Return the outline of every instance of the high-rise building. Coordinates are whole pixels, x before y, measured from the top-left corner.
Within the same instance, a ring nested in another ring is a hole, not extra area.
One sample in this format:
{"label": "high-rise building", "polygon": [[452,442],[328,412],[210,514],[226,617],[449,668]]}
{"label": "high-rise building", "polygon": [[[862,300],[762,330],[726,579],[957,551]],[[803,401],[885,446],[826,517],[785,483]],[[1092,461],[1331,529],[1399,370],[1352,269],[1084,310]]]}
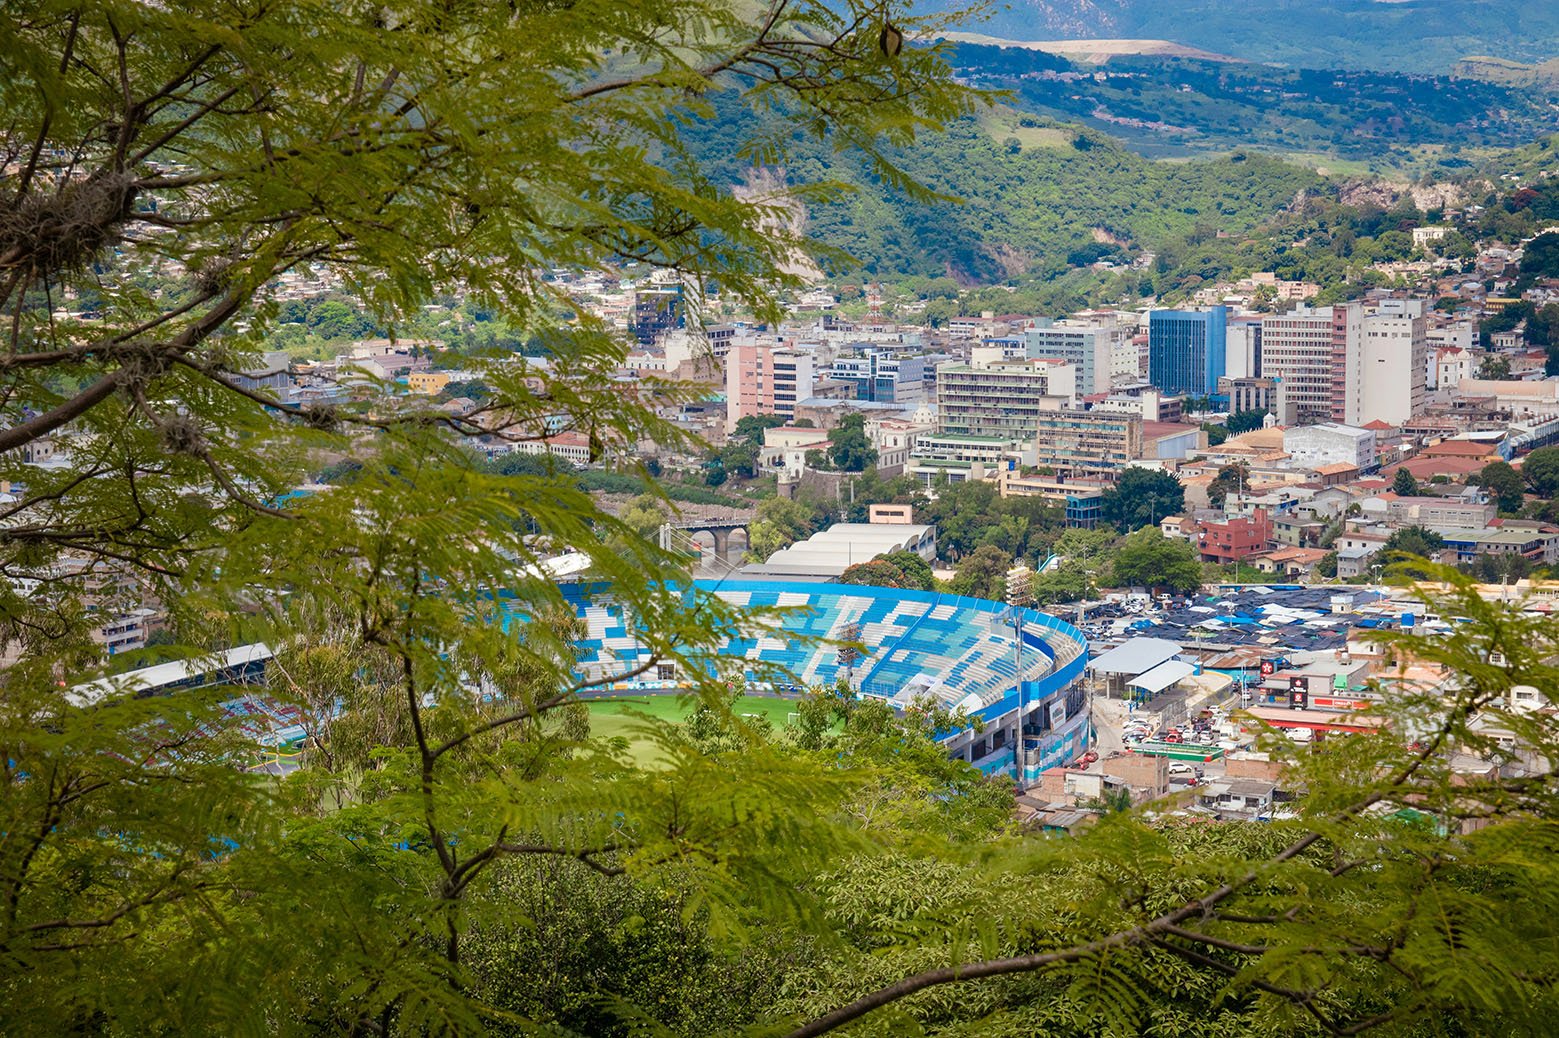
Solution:
{"label": "high-rise building", "polygon": [[1426,321],[1422,299],[1388,299],[1380,302],[1374,312],[1364,316],[1361,332],[1361,381],[1356,412],[1346,419],[1356,425],[1378,419],[1399,426],[1423,412],[1429,363]]}
{"label": "high-rise building", "polygon": [[635,292],[631,321],[634,335],[641,344],[648,345],[654,344],[659,337],[671,329],[685,327],[684,303],[681,288],[677,286],[642,289]]}
{"label": "high-rise building", "polygon": [[1072,365],[1077,371],[1078,393],[1085,395],[1109,391],[1111,384],[1113,352],[1127,336],[1119,327],[1093,327],[1041,318],[1034,328],[1024,333],[1026,356],[1031,359],[1050,358],[1062,360]]}
{"label": "high-rise building", "polygon": [[1261,376],[1261,335],[1262,325],[1260,317],[1243,317],[1230,320],[1226,333],[1226,353],[1224,377],[1231,379],[1257,378]]}
{"label": "high-rise building", "polygon": [[1344,421],[1357,410],[1357,392],[1361,379],[1360,335],[1363,317],[1362,308],[1357,302],[1344,305],[1321,307],[1299,306],[1289,313],[1269,316],[1262,320],[1261,341],[1261,375],[1278,381],[1299,422]]}
{"label": "high-rise building", "polygon": [[813,355],[765,343],[744,343],[732,347],[726,357],[727,431],[733,430],[742,417],[776,413],[788,420],[794,417],[797,402],[812,396],[815,379]]}
{"label": "high-rise building", "polygon": [[937,368],[936,393],[939,432],[975,436],[998,436],[1025,443],[1033,438],[1040,413],[1059,408],[1076,397],[1075,368],[1058,360],[980,360],[967,364],[943,364]]}
{"label": "high-rise building", "polygon": [[1219,304],[1204,311],[1160,310],[1149,314],[1149,378],[1152,383],[1171,395],[1210,396],[1216,393],[1217,379],[1225,374],[1228,310]]}

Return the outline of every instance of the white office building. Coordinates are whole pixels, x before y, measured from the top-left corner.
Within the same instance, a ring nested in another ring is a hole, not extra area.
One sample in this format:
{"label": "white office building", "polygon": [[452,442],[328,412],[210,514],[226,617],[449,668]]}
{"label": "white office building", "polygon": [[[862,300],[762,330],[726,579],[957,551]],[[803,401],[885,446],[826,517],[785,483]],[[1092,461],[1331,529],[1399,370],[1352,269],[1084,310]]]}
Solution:
{"label": "white office building", "polygon": [[1374,312],[1364,317],[1360,333],[1360,384],[1348,420],[1356,424],[1378,420],[1399,426],[1424,411],[1428,365],[1428,345],[1422,300],[1383,300]]}

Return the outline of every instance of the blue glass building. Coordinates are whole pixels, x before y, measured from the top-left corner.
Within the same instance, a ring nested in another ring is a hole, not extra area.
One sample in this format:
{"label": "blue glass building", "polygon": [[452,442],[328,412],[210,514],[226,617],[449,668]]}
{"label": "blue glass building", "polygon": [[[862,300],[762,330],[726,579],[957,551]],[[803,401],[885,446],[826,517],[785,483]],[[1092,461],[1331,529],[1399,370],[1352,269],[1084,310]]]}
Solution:
{"label": "blue glass building", "polygon": [[1171,395],[1210,396],[1215,393],[1218,380],[1226,371],[1226,334],[1228,318],[1228,308],[1219,304],[1205,311],[1164,310],[1151,312],[1149,320],[1149,380],[1164,393]]}

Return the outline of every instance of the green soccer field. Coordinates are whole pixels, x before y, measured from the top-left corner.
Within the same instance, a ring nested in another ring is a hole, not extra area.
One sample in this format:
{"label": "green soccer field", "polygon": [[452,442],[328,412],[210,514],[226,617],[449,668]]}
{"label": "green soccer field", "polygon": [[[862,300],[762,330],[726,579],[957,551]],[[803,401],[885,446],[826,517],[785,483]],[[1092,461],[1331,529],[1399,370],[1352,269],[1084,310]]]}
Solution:
{"label": "green soccer field", "polygon": [[[637,728],[644,723],[644,715],[656,719],[676,722],[684,719],[692,709],[691,703],[673,694],[647,695],[640,694],[587,700],[592,736],[600,738],[624,737],[629,740],[629,752],[639,764],[654,764],[658,755],[652,744],[644,738]],[[783,727],[796,707],[793,701],[769,697],[744,697],[737,705],[737,713],[761,715],[777,728]]]}

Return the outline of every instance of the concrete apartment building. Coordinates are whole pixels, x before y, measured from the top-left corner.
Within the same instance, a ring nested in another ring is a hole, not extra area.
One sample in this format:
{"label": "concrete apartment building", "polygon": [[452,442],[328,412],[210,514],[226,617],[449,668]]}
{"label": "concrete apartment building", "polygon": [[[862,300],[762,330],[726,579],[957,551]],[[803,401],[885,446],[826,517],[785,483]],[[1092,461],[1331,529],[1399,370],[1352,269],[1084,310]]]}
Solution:
{"label": "concrete apartment building", "polygon": [[1204,311],[1156,310],[1149,314],[1149,380],[1167,394],[1208,397],[1216,392],[1217,380],[1226,374],[1226,334],[1228,322],[1228,309],[1220,304]]}
{"label": "concrete apartment building", "polygon": [[1069,477],[1086,476],[1113,476],[1133,461],[1142,457],[1144,448],[1144,422],[1140,416],[1126,413],[1094,412],[1069,408],[1042,413],[1039,418],[1035,444],[1036,464],[1052,468],[1057,474]]}
{"label": "concrete apartment building", "polygon": [[970,364],[940,365],[937,370],[936,393],[939,432],[945,434],[1000,437],[1025,442],[1033,438],[1041,413],[1057,410],[1076,396],[1076,379],[1074,366],[1055,359],[1017,360],[995,359],[988,349],[973,350],[976,356]]}
{"label": "concrete apartment building", "polygon": [[1254,410],[1263,410],[1278,416],[1278,424],[1293,424],[1284,420],[1282,404],[1287,401],[1280,392],[1281,384],[1274,379],[1254,376],[1231,376],[1218,379],[1217,395],[1227,398],[1228,411],[1232,414]]}
{"label": "concrete apartment building", "polygon": [[1272,521],[1266,509],[1257,509],[1249,516],[1228,518],[1222,521],[1199,522],[1195,524],[1196,532],[1195,546],[1202,561],[1224,564],[1237,561],[1266,550],[1274,534]]}
{"label": "concrete apartment building", "polygon": [[1375,303],[1368,312],[1357,302],[1326,307],[1301,306],[1286,314],[1269,316],[1260,323],[1260,374],[1279,384],[1299,423],[1327,420],[1356,425],[1378,419],[1398,426],[1424,411],[1429,358],[1426,318],[1421,300],[1387,299]]}
{"label": "concrete apartment building", "polygon": [[1454,498],[1420,497],[1393,497],[1386,499],[1386,519],[1394,525],[1415,525],[1438,529],[1482,530],[1498,517],[1497,503]]}
{"label": "concrete apartment building", "polygon": [[779,414],[789,421],[794,418],[797,402],[812,397],[816,379],[813,356],[808,353],[764,343],[746,343],[733,346],[726,359],[727,431],[733,431],[740,418],[766,414]]}
{"label": "concrete apartment building", "polygon": [[1456,552],[1456,563],[1470,562],[1483,555],[1520,555],[1537,565],[1551,565],[1559,560],[1559,534],[1528,527],[1485,528],[1480,529],[1444,528],[1437,531],[1444,541],[1446,550]]}
{"label": "concrete apartment building", "polygon": [[1225,333],[1225,362],[1222,376],[1231,379],[1252,379],[1261,377],[1261,343],[1262,319],[1258,317],[1237,317],[1229,320]]}

